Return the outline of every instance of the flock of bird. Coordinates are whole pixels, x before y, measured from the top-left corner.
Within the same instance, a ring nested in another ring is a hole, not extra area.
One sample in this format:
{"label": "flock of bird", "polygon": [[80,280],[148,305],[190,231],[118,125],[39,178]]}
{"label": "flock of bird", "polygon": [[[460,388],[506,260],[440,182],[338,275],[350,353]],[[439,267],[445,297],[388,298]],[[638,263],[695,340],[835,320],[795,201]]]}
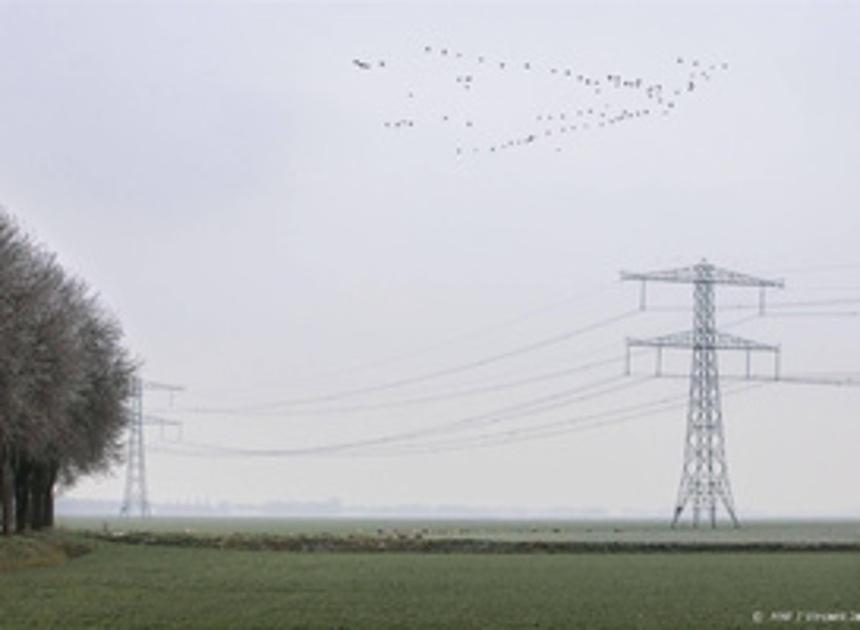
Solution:
{"label": "flock of bird", "polygon": [[[544,66],[527,61],[516,63],[504,60],[493,60],[484,56],[468,56],[461,52],[427,45],[422,50],[426,58],[439,60],[457,59],[460,71],[451,75],[453,88],[472,93],[490,73],[510,75],[517,73],[527,73],[566,82],[575,92],[565,91],[572,106],[560,111],[534,113],[530,120],[519,120],[524,131],[493,142],[479,143],[474,135],[477,125],[473,116],[456,116],[450,112],[416,118],[403,116],[383,121],[384,127],[395,130],[408,129],[434,122],[458,128],[461,134],[454,149],[456,155],[487,153],[495,153],[518,147],[530,146],[540,142],[555,141],[555,151],[562,151],[560,140],[595,130],[605,129],[640,120],[673,114],[682,99],[698,90],[701,85],[710,81],[719,73],[728,71],[728,63],[705,63],[698,59],[690,59],[680,56],[674,59],[676,74],[672,81],[647,81],[639,76],[629,76],[619,73],[587,74],[562,65]],[[390,68],[386,60],[371,61],[355,58],[352,64],[361,71],[375,71]],[[405,99],[412,104],[416,96],[414,91],[405,91]],[[471,70],[463,71],[463,65],[471,66]]]}

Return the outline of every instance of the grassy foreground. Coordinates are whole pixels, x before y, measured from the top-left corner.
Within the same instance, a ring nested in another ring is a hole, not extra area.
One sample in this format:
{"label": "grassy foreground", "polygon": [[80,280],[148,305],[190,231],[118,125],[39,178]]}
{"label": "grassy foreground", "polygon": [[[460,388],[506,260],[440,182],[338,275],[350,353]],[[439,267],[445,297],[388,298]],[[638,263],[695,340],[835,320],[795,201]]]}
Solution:
{"label": "grassy foreground", "polygon": [[[513,555],[319,553],[305,554],[97,543],[93,552],[56,566],[0,573],[0,628],[487,628],[752,628],[754,611],[860,611],[860,553],[790,552]],[[860,627],[860,623],[830,624],[826,627]]]}
{"label": "grassy foreground", "polygon": [[26,568],[54,566],[61,564],[72,558],[76,558],[93,550],[95,544],[79,535],[65,532],[61,533],[53,532],[49,533],[6,538],[0,537],[0,573]]}

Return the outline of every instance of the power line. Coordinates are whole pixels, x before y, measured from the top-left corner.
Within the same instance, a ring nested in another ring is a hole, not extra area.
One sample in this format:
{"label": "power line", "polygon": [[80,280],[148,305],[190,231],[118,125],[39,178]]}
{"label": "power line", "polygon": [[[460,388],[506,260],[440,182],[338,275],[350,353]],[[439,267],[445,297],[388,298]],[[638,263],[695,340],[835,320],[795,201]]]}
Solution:
{"label": "power line", "polygon": [[479,368],[565,342],[576,337],[608,326],[639,314],[639,310],[631,310],[599,320],[575,329],[497,354],[449,367],[405,378],[390,381],[379,384],[310,397],[286,399],[251,405],[228,407],[195,407],[196,412],[221,412],[228,413],[251,412],[270,409],[274,407],[286,407],[341,400],[367,394],[390,390]]}
{"label": "power line", "polygon": [[[457,440],[399,445],[395,447],[399,453],[440,452],[506,444],[552,436],[566,432],[564,427],[577,426],[585,422],[618,416],[626,417],[632,415],[639,417],[646,410],[656,408],[661,411],[670,402],[683,400],[686,395],[675,395],[646,402],[592,413],[529,426],[464,437]],[[669,405],[671,409],[677,405]]]}
{"label": "power line", "polygon": [[311,408],[302,408],[298,410],[278,410],[279,406],[264,409],[260,408],[253,412],[238,410],[223,410],[208,408],[180,408],[175,411],[181,412],[199,414],[239,415],[246,417],[250,415],[264,415],[268,417],[285,417],[291,415],[328,415],[343,414],[390,409],[461,399],[501,391],[506,391],[553,380],[605,366],[623,362],[626,355],[617,355],[612,357],[514,380],[444,391],[439,393],[416,396],[385,402],[333,407]]}
{"label": "power line", "polygon": [[[860,377],[854,376],[835,377],[831,375],[816,376],[812,375],[787,375],[779,374],[772,377],[751,375],[731,375],[721,374],[721,380],[758,382],[769,383],[807,385],[824,385],[842,387],[860,387]],[[654,375],[655,378],[689,378],[688,374],[662,373]]]}
{"label": "power line", "polygon": [[852,269],[860,269],[860,263],[847,263],[843,264],[833,264],[813,265],[801,267],[781,268],[783,269],[770,270],[769,273],[790,273],[794,274],[815,273],[831,271],[836,271]]}
{"label": "power line", "polygon": [[584,302],[605,292],[613,287],[613,285],[603,285],[598,288],[587,292],[574,294],[559,300],[526,311],[520,314],[493,324],[483,326],[457,333],[433,343],[400,353],[352,366],[323,373],[313,377],[318,378],[342,375],[393,364],[432,352],[441,348],[447,347],[464,339],[480,337],[493,332],[514,326],[535,317],[557,309],[563,306]]}
{"label": "power line", "polygon": [[[189,446],[213,450],[213,454],[230,454],[256,456],[282,456],[319,453],[346,450],[415,439],[445,432],[463,430],[480,422],[484,423],[523,416],[545,411],[582,400],[583,396],[571,401],[567,397],[613,381],[617,376],[559,392],[554,393],[514,405],[426,428],[382,436],[365,440],[297,449],[233,449],[212,445],[185,443]],[[493,391],[500,391],[555,378],[570,374],[620,362],[623,357],[613,357],[522,379],[490,385],[447,392],[438,398],[451,398]],[[321,413],[378,409],[437,400],[437,396],[421,396],[408,399],[374,405],[361,405],[331,409],[315,410]],[[730,325],[739,325],[758,316],[744,316]],[[627,388],[623,386],[598,392],[598,396]],[[552,401],[562,401],[549,407],[544,404]],[[536,409],[535,405],[545,405]]]}
{"label": "power line", "polygon": [[576,293],[550,303],[527,310],[519,314],[492,324],[477,327],[454,334],[429,344],[389,356],[371,360],[346,367],[333,369],[312,375],[308,379],[313,381],[334,376],[339,376],[393,364],[432,352],[441,348],[447,347],[464,339],[481,337],[493,332],[511,327],[562,307],[586,302],[601,295],[618,285],[613,284],[604,284],[587,291]]}
{"label": "power line", "polygon": [[[192,442],[154,449],[169,454],[194,457],[280,458],[329,455],[355,457],[378,457],[447,452],[501,446],[628,422],[688,406],[688,433],[685,463],[674,518],[676,522],[686,504],[692,505],[694,523],[698,525],[700,509],[707,510],[714,525],[717,499],[721,499],[736,524],[723,449],[721,400],[716,370],[716,349],[763,350],[778,353],[778,347],[751,341],[715,329],[714,284],[761,288],[783,285],[781,281],[764,280],[715,267],[703,261],[696,266],[647,274],[625,274],[630,279],[694,284],[694,331],[644,340],[630,340],[630,344],[652,347],[692,347],[694,360],[690,394],[675,395],[545,422],[512,422],[519,419],[530,418],[638,386],[651,377],[629,380],[617,375],[483,412],[476,413],[437,424],[359,439],[294,448],[245,448]],[[338,414],[382,410],[459,399],[529,386],[621,362],[622,357],[612,357],[523,377],[380,402],[311,407],[319,403],[327,403],[390,390],[476,369],[549,347],[636,315],[644,309],[634,309],[499,353],[444,368],[382,383],[313,396],[243,406],[186,408],[180,411],[244,416],[271,413],[273,417]],[[730,310],[759,310],[756,314],[746,315],[724,327],[737,326],[765,316],[835,316],[839,312],[791,312],[795,307],[820,307],[860,303],[860,297],[770,303],[767,307],[781,312],[766,312],[763,295],[758,305],[743,304],[726,306]],[[835,375],[780,375],[777,369],[772,379],[753,375],[738,377],[723,375],[723,380],[743,380],[742,386],[725,388],[726,396],[775,383],[814,385],[860,386],[860,379]],[[503,423],[512,423],[513,427],[500,430]],[[659,374],[664,377],[677,378],[677,374]]]}
{"label": "power line", "polygon": [[[849,305],[860,304],[860,298],[851,297],[849,298],[836,298],[820,300],[807,300],[772,302],[768,302],[767,307],[768,311],[772,309],[786,309],[800,307],[809,307],[830,306]],[[646,310],[657,312],[685,312],[689,310],[689,307],[678,305],[659,305],[653,306],[649,305]],[[760,304],[754,304],[736,303],[734,304],[719,305],[721,310],[756,310],[760,309]],[[763,315],[770,315],[770,313],[763,313]]]}
{"label": "power line", "polygon": [[[395,442],[394,437],[401,441],[418,436],[416,431],[414,435],[401,434],[385,436],[377,439],[306,448],[286,449],[245,449],[203,444],[183,443],[183,445],[197,450],[185,451],[171,447],[157,447],[158,451],[193,456],[228,456],[253,457],[278,457],[316,455],[358,450],[364,447],[385,446]],[[641,403],[570,418],[561,421],[539,424],[527,429],[498,431],[490,434],[464,437],[458,440],[453,444],[468,444],[473,440],[491,437],[513,437],[521,434],[525,431],[533,431],[537,429],[549,429],[578,422],[635,412],[665,404],[670,401],[679,401],[685,399],[686,395],[675,395],[654,400],[647,403]],[[372,454],[376,452],[363,450],[359,453]],[[409,443],[398,447],[409,448]],[[422,446],[419,442],[416,447]]]}
{"label": "power line", "polygon": [[[445,452],[506,445],[526,441],[531,441],[625,422],[651,416],[661,412],[682,409],[686,406],[687,394],[682,394],[659,398],[651,401],[562,420],[525,427],[520,429],[497,432],[444,442],[418,443],[414,447],[408,444],[388,452],[393,455]],[[770,384],[770,381],[743,387],[726,390],[726,396],[730,396]],[[371,453],[378,454],[379,450]]]}
{"label": "power line", "polygon": [[[305,408],[315,402],[327,402],[372,393],[431,379],[442,375],[443,370],[373,386],[313,397],[283,400],[259,404],[235,406],[205,406],[177,408],[173,411],[193,414],[238,415],[245,417],[253,415],[266,416],[306,415],[310,416],[343,414],[397,408],[462,398],[535,384],[620,361],[620,356],[524,378],[486,385],[449,390],[434,394],[428,394],[385,402],[314,409]],[[634,315],[639,311],[630,312],[545,340],[507,353],[444,370],[445,374],[463,371],[479,363],[484,364],[547,345],[547,341],[563,340],[612,322]],[[749,315],[727,324],[725,328],[732,327],[757,319],[760,315]],[[297,406],[302,408],[292,411],[288,408]]]}
{"label": "power line", "polygon": [[[393,445],[396,450],[363,449],[351,448],[358,443],[350,443],[350,449],[320,447],[312,449],[268,450],[240,449],[190,443],[184,444],[194,450],[172,447],[153,447],[157,451],[174,455],[196,457],[275,457],[341,454],[352,457],[378,456],[446,452],[505,445],[512,443],[535,440],[573,432],[615,424],[653,415],[660,412],[683,408],[686,403],[686,394],[658,398],[644,403],[639,403],[526,427],[461,438],[444,442],[436,442]],[[749,386],[727,390],[726,394],[731,395],[764,386],[770,383],[757,383]],[[587,425],[581,423],[604,419],[612,419]],[[379,446],[388,446],[380,442]]]}
{"label": "power line", "polygon": [[[213,454],[261,457],[281,457],[330,453],[352,450],[412,440],[422,437],[465,430],[474,427],[541,413],[572,404],[589,400],[636,386],[648,379],[628,381],[619,375],[574,388],[558,392],[494,410],[422,428],[358,440],[307,447],[280,449],[250,449],[191,443],[185,442],[184,445],[209,451]],[[588,394],[582,393],[618,381],[626,382]]]}
{"label": "power line", "polygon": [[[849,298],[836,298],[820,300],[803,300],[776,302],[771,302],[766,305],[768,309],[776,309],[802,307],[831,306],[842,305],[860,304],[860,298],[854,297]],[[738,304],[734,305],[719,306],[721,309],[738,310],[750,309],[759,307],[748,305]]]}
{"label": "power line", "polygon": [[860,316],[860,312],[856,311],[811,311],[807,312],[794,312],[768,313],[766,317],[773,318],[800,318],[810,317],[845,318],[851,318]]}

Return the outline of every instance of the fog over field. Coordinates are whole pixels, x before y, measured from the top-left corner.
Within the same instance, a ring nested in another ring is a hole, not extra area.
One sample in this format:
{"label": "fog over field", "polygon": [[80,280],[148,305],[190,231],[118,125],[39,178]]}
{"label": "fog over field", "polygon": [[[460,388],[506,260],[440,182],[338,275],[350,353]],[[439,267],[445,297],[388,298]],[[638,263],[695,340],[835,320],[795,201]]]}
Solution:
{"label": "fog over field", "polygon": [[[683,268],[702,260],[762,278],[785,279],[785,290],[769,289],[763,317],[757,289],[717,288],[718,324],[734,335],[782,346],[781,374],[823,384],[742,382],[746,356],[721,354],[726,453],[738,517],[859,517],[860,387],[832,384],[860,376],[860,178],[859,6],[847,2],[721,3],[340,3],[3,3],[0,10],[0,203],[94,287],[121,321],[148,381],[183,385],[182,393],[145,392],[145,413],[182,424],[146,427],[148,490],[153,504],[339,504],[387,514],[452,506],[477,512],[671,516],[682,470],[689,351],[664,350],[661,379],[654,379],[655,352],[634,352],[631,375],[624,377],[624,339],[683,331],[691,326],[691,286],[650,283],[644,312],[637,282],[620,282],[619,272]],[[86,480],[67,492],[64,501],[120,501],[125,468],[105,477]],[[772,359],[756,355],[750,369],[761,378],[773,375]]]}

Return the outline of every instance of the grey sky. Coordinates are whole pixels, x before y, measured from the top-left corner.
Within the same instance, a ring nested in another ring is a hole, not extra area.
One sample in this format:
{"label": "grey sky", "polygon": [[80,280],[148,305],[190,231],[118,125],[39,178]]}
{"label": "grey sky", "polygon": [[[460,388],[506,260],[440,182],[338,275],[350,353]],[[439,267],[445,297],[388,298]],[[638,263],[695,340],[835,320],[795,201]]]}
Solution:
{"label": "grey sky", "polygon": [[[704,256],[723,266],[788,280],[776,302],[860,297],[858,192],[860,84],[856,30],[860,7],[839,3],[397,5],[1,3],[0,11],[0,201],[96,288],[124,323],[132,349],[145,360],[147,378],[187,385],[176,406],[234,406],[337,391],[408,377],[495,354],[635,308],[638,288],[617,283],[617,270],[684,266]],[[587,432],[489,449],[393,457],[196,458],[150,453],[150,491],[154,501],[201,499],[243,501],[341,499],[347,502],[630,508],[669,514],[680,472],[684,416],[682,410]],[[784,385],[726,398],[727,450],[738,510],[744,513],[860,514],[856,495],[859,391]],[[456,72],[422,51],[426,46],[545,67],[562,64],[599,76],[614,71],[668,80],[677,76],[676,57],[729,64],[729,69],[684,97],[673,114],[500,153],[455,156],[468,134],[439,123],[442,114],[475,122],[481,138],[514,133],[543,109],[566,106],[564,91],[521,75],[487,81],[467,95],[452,82]],[[461,418],[619,373],[616,366],[494,396],[369,413],[295,417],[251,417],[177,413],[188,441],[255,448],[306,446],[381,435]],[[624,336],[676,331],[689,326],[687,313],[651,312],[519,359],[351,402],[374,403],[536,374],[622,353]],[[773,317],[739,324],[732,332],[783,345],[785,372],[860,371],[858,319]],[[685,392],[684,380],[666,380],[534,418],[511,421],[511,427],[579,415]],[[119,497],[123,471],[111,478],[80,484],[73,497]],[[688,305],[686,290],[653,286],[653,304]],[[498,324],[570,296],[582,296],[513,324]],[[421,121],[409,130],[385,129],[384,122],[402,115]],[[360,70],[352,59],[386,60],[386,69]],[[723,303],[754,302],[756,296],[731,291]],[[724,311],[721,321],[736,320],[748,311]],[[726,357],[724,368],[737,373],[741,363]],[[404,353],[411,357],[355,370]]]}

